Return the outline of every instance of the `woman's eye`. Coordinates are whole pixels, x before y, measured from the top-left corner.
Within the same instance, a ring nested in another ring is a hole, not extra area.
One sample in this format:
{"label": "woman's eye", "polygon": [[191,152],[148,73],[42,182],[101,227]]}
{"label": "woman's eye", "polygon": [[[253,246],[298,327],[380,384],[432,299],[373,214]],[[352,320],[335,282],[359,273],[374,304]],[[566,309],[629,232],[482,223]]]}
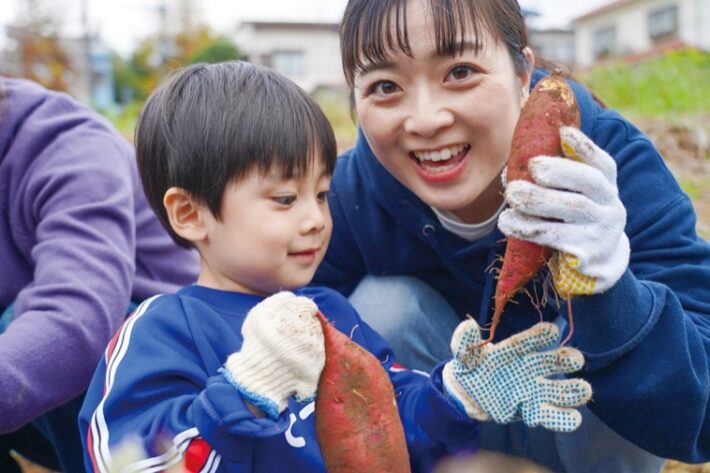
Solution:
{"label": "woman's eye", "polygon": [[278,196],[272,197],[272,200],[280,205],[289,206],[293,204],[296,200],[296,196],[292,195],[289,195],[285,196]]}
{"label": "woman's eye", "polygon": [[472,67],[465,65],[457,65],[451,69],[447,77],[447,78],[455,81],[459,81],[467,79],[475,73],[474,69]]}
{"label": "woman's eye", "polygon": [[400,87],[394,82],[385,80],[377,82],[370,87],[370,92],[378,95],[385,96],[393,94],[400,91]]}

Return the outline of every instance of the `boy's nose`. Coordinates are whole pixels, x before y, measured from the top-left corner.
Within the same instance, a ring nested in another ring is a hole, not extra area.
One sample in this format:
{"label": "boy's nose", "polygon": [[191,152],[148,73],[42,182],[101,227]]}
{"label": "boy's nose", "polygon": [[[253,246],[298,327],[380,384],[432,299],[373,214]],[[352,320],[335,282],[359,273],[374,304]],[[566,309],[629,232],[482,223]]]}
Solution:
{"label": "boy's nose", "polygon": [[324,229],[327,221],[326,211],[320,202],[315,202],[309,205],[303,220],[302,228],[304,233],[319,232]]}

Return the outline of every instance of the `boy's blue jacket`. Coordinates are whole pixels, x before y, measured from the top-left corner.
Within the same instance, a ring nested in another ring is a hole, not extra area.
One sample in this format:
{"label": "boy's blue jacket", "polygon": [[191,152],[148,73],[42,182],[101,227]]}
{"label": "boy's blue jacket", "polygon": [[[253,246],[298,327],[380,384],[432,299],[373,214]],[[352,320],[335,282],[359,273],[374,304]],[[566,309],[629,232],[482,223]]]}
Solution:
{"label": "boy's blue jacket", "polygon": [[[628,214],[626,230],[631,246],[630,266],[620,281],[608,292],[573,299],[575,331],[572,343],[584,353],[587,362],[582,376],[591,383],[595,394],[588,407],[606,424],[634,444],[658,456],[693,462],[710,461],[710,420],[708,416],[710,392],[710,246],[695,233],[696,218],[691,203],[648,138],[615,111],[602,108],[582,86],[572,83],[582,113],[581,129],[616,160],[618,167],[618,189]],[[497,230],[480,241],[468,242],[445,230],[431,209],[381,167],[361,133],[355,148],[340,156],[332,182],[330,204],[334,228],[329,250],[313,281],[350,294],[365,275],[410,275],[425,281],[446,297],[461,316],[472,314],[483,327],[490,319],[495,279],[491,268],[505,249],[505,236]],[[498,341],[539,321],[539,314],[523,293],[507,306],[496,336]],[[554,320],[562,311],[552,297],[543,311],[545,320]],[[536,71],[532,82],[539,80],[542,72]]]}
{"label": "boy's blue jacket", "polygon": [[[315,432],[314,403],[297,403],[293,398],[277,422],[252,416],[236,390],[219,371],[230,354],[240,349],[242,343],[241,326],[249,310],[264,297],[223,291],[191,285],[171,295],[157,296],[145,302],[129,317],[108,347],[88,390],[79,419],[87,471],[108,472],[117,445],[132,441],[146,448],[146,456],[129,471],[162,471],[182,461],[186,471],[225,472],[325,472]],[[478,424],[456,408],[443,394],[440,365],[430,378],[423,374],[397,368],[390,350],[380,336],[362,322],[348,301],[334,291],[324,288],[307,288],[294,293],[312,298],[319,308],[336,327],[379,358],[392,379],[414,471],[430,471],[436,459],[455,452],[476,450],[478,443]]]}

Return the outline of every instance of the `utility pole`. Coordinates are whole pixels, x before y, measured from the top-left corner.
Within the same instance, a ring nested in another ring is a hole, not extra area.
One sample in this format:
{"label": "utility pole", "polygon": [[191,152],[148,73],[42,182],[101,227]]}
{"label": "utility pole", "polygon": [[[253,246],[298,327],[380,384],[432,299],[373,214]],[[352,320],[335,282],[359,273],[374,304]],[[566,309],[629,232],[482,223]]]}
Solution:
{"label": "utility pole", "polygon": [[92,56],[92,38],[89,23],[89,9],[88,0],[80,0],[81,23],[82,33],[82,43],[84,67],[83,68],[85,77],[84,81],[87,91],[88,104],[92,102],[94,97],[94,87],[95,83]]}

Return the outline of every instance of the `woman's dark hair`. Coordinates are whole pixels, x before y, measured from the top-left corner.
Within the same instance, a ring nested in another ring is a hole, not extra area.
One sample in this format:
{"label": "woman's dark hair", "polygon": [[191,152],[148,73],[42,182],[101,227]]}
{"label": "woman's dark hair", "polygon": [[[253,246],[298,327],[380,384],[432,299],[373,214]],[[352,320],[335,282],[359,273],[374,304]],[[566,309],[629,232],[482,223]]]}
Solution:
{"label": "woman's dark hair", "polygon": [[[482,31],[487,31],[504,45],[512,58],[516,73],[521,74],[529,70],[531,66],[523,54],[523,49],[528,46],[527,31],[520,7],[516,0],[428,0],[438,53],[452,54],[463,51],[465,36],[470,27],[475,39],[474,48],[483,46],[480,41]],[[340,40],[342,63],[346,81],[352,87],[356,73],[361,72],[367,63],[386,61],[394,49],[411,56],[407,27],[407,0],[349,0],[340,27]]]}
{"label": "woman's dark hair", "polygon": [[287,178],[304,174],[316,160],[322,160],[327,173],[332,174],[337,154],[335,137],[329,122],[314,100],[290,80],[264,68],[240,61],[232,61],[214,64],[197,64],[178,70],[153,92],[144,106],[137,123],[135,138],[138,166],[148,201],[162,223],[177,243],[183,246],[191,245],[172,231],[163,201],[166,191],[173,186],[183,189],[199,202],[206,204],[215,217],[219,218],[224,190],[229,183],[238,181],[254,169],[264,173],[274,170]]}

